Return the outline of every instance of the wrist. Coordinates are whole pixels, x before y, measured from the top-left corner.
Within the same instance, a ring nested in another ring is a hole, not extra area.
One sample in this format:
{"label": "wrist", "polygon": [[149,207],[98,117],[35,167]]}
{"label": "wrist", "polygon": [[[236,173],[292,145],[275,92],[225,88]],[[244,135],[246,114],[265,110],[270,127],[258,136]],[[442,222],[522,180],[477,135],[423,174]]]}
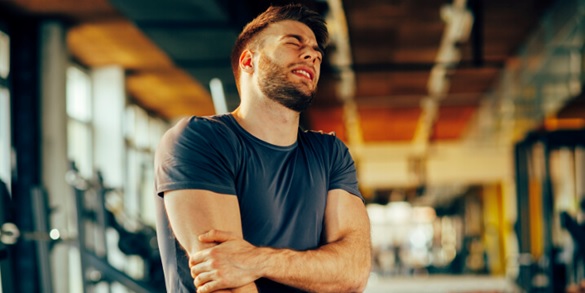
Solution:
{"label": "wrist", "polygon": [[271,259],[274,254],[274,249],[266,247],[257,247],[254,252],[255,258],[257,278],[267,277],[267,273],[271,270]]}
{"label": "wrist", "polygon": [[256,258],[258,278],[267,278],[274,268],[273,263],[278,263],[278,257],[277,250],[273,248],[267,247],[257,247],[255,252]]}
{"label": "wrist", "polygon": [[258,269],[259,274],[259,278],[266,278],[271,279],[278,278],[284,274],[288,269],[291,264],[293,258],[294,251],[289,249],[264,247],[259,247],[258,255],[262,255],[261,256]]}

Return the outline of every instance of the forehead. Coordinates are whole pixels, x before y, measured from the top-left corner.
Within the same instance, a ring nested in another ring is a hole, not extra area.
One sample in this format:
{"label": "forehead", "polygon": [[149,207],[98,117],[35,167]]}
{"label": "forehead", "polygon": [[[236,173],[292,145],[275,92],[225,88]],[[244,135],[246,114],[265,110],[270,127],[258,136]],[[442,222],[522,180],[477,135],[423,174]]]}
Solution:
{"label": "forehead", "polygon": [[279,38],[288,35],[297,35],[303,37],[307,41],[316,43],[316,38],[312,30],[308,26],[301,22],[290,20],[285,20],[270,24],[264,31],[262,35],[265,37],[272,37]]}

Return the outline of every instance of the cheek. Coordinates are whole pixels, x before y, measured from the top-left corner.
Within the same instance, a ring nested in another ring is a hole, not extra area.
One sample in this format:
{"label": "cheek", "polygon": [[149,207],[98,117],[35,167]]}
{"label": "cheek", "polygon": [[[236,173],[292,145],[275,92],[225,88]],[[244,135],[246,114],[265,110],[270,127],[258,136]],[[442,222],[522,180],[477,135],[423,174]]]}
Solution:
{"label": "cheek", "polygon": [[299,54],[299,52],[298,51],[287,48],[285,49],[280,51],[275,54],[276,55],[274,60],[277,62],[287,63],[294,62],[297,58]]}

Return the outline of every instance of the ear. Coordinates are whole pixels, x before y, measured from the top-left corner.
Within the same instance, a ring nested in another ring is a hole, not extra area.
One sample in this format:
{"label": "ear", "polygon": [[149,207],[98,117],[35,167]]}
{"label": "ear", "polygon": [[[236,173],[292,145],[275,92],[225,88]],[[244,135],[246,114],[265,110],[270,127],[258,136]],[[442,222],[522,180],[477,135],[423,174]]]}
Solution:
{"label": "ear", "polygon": [[239,60],[240,71],[241,70],[249,73],[253,72],[254,68],[253,61],[253,53],[249,50],[244,50],[241,54]]}

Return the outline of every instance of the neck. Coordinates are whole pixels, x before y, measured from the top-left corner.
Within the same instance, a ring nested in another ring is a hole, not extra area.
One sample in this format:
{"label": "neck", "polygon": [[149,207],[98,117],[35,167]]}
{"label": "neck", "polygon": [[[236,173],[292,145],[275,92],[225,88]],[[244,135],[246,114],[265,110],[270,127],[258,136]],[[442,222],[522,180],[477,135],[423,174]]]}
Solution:
{"label": "neck", "polygon": [[260,99],[256,99],[248,97],[242,97],[242,102],[238,108],[232,113],[239,124],[247,131],[256,137],[268,143],[279,146],[288,146],[294,144],[297,139],[300,114],[281,105],[281,104],[265,98]]}

